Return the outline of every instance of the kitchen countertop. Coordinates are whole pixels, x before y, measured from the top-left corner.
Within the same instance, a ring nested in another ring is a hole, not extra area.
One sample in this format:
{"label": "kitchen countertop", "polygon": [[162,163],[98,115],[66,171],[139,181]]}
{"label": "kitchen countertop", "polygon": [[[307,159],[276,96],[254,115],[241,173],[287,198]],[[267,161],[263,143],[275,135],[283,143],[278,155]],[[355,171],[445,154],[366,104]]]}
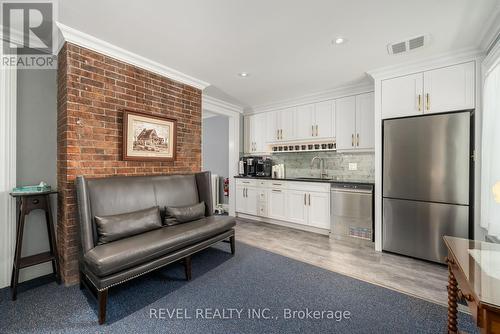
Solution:
{"label": "kitchen countertop", "polygon": [[374,182],[358,180],[349,179],[341,180],[326,179],[314,178],[309,178],[305,177],[301,178],[296,178],[292,177],[288,178],[281,178],[281,179],[269,177],[246,176],[241,176],[237,175],[239,176],[234,176],[234,178],[248,179],[263,180],[286,181],[310,182],[331,183],[329,184],[336,183],[344,183],[357,184],[370,185],[374,185]]}

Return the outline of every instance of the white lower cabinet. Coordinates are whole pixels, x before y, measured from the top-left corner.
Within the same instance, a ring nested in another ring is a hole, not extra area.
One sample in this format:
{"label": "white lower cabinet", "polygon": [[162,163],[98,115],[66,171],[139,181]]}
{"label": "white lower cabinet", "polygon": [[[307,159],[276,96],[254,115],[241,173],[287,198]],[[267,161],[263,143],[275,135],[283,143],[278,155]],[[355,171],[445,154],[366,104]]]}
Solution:
{"label": "white lower cabinet", "polygon": [[274,181],[260,181],[248,183],[245,179],[236,180],[236,212],[301,225],[308,227],[330,230],[330,184],[324,183],[315,183],[284,181],[272,180]]}
{"label": "white lower cabinet", "polygon": [[281,220],[286,220],[286,195],[285,190],[279,189],[270,189],[269,194],[269,199],[268,214],[269,218]]}
{"label": "white lower cabinet", "polygon": [[253,215],[257,215],[258,211],[258,205],[257,190],[255,187],[251,187],[243,185],[237,185],[236,190],[236,211],[239,212],[248,214]]}
{"label": "white lower cabinet", "polygon": [[301,224],[307,224],[307,193],[303,191],[297,190],[287,190],[287,198],[286,203],[288,208],[287,213],[286,220],[294,223]]}
{"label": "white lower cabinet", "polygon": [[314,227],[326,229],[330,229],[330,194],[322,192],[310,192],[308,195],[308,213],[309,219],[308,224]]}

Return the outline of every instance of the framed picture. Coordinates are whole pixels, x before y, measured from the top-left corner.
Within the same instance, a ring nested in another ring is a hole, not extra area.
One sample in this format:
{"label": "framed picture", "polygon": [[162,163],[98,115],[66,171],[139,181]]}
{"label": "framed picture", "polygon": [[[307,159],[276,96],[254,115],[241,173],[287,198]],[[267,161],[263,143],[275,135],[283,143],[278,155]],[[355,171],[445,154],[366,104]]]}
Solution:
{"label": "framed picture", "polygon": [[177,121],[166,117],[156,116],[130,111],[124,111],[123,118],[123,160],[148,161],[174,161],[176,157],[176,133]]}

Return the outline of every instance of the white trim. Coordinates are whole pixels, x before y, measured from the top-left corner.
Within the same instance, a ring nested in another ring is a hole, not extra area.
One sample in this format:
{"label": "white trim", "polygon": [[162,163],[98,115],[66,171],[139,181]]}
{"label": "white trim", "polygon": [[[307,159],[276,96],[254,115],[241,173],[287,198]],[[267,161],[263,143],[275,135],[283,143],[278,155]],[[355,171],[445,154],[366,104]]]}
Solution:
{"label": "white trim", "polygon": [[299,105],[321,102],[324,101],[348,96],[371,92],[373,91],[373,82],[360,83],[362,84],[343,86],[339,87],[295,98],[278,101],[271,103],[254,106],[245,110],[245,114],[252,114],[265,112],[292,107]]}
{"label": "white trim", "polygon": [[228,170],[229,174],[229,214],[233,216],[235,215],[235,197],[234,195],[236,190],[234,176],[238,174],[238,166],[240,154],[240,118],[244,108],[238,106],[209,96],[203,95],[202,98],[202,112],[205,110],[220,115],[227,116],[229,120],[228,138],[229,162]]}
{"label": "white trim", "polygon": [[202,90],[210,85],[209,83],[193,77],[171,68],[119,47],[90,35],[82,32],[58,22],[57,23],[63,37],[59,46],[59,52],[65,41],[90,49],[147,70],[169,78],[182,83]]}
{"label": "white trim", "polygon": [[480,41],[480,48],[484,50],[488,50],[500,32],[500,2],[497,4],[490,17],[484,24],[484,29],[479,36],[481,36]]}
{"label": "white trim", "polygon": [[431,57],[410,62],[406,62],[381,68],[372,70],[365,72],[376,80],[380,80],[406,75],[431,69],[448,66],[477,59],[484,56],[484,52],[474,48],[466,49],[445,53]]}
{"label": "white trim", "polygon": [[234,115],[235,112],[240,114],[244,112],[242,107],[207,95],[202,95],[202,105],[205,110],[219,114],[230,116]]}
{"label": "white trim", "polygon": [[266,217],[257,216],[241,213],[237,213],[237,217],[261,222],[269,223],[277,225],[291,228],[305,231],[319,234],[324,235],[330,235],[330,229],[325,229],[319,228],[307,225],[298,224],[286,221],[278,220]]}
{"label": "white trim", "polygon": [[489,52],[485,57],[482,63],[482,82],[484,82],[484,79],[490,70],[494,68],[496,65],[500,64],[500,40],[496,42],[496,44],[491,46],[491,50]]}
{"label": "white trim", "polygon": [[0,68],[0,159],[1,163],[0,168],[0,220],[2,223],[0,225],[0,288],[10,285],[15,235],[15,201],[10,197],[9,193],[16,184],[16,96],[17,74],[15,68]]}

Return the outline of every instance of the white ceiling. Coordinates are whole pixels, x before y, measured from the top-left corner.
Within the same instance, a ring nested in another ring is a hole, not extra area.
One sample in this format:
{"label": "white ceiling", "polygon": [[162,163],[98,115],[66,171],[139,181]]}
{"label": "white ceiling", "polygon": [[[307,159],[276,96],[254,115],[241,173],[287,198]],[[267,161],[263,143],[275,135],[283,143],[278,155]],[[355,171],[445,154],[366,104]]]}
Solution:
{"label": "white ceiling", "polygon": [[[470,47],[478,47],[482,37],[494,22],[493,14],[498,13],[498,0],[308,0],[198,0],[158,1],[88,0],[84,1],[64,0],[59,3],[59,20],[66,25],[199,79],[209,82],[212,86],[206,89],[206,93],[247,107],[269,103],[368,80],[365,71]],[[388,55],[386,49],[388,43],[426,33],[432,34],[429,47],[404,55]],[[330,41],[338,35],[348,39],[347,45],[333,46]],[[250,72],[250,77],[243,79],[236,74],[243,71]]]}

